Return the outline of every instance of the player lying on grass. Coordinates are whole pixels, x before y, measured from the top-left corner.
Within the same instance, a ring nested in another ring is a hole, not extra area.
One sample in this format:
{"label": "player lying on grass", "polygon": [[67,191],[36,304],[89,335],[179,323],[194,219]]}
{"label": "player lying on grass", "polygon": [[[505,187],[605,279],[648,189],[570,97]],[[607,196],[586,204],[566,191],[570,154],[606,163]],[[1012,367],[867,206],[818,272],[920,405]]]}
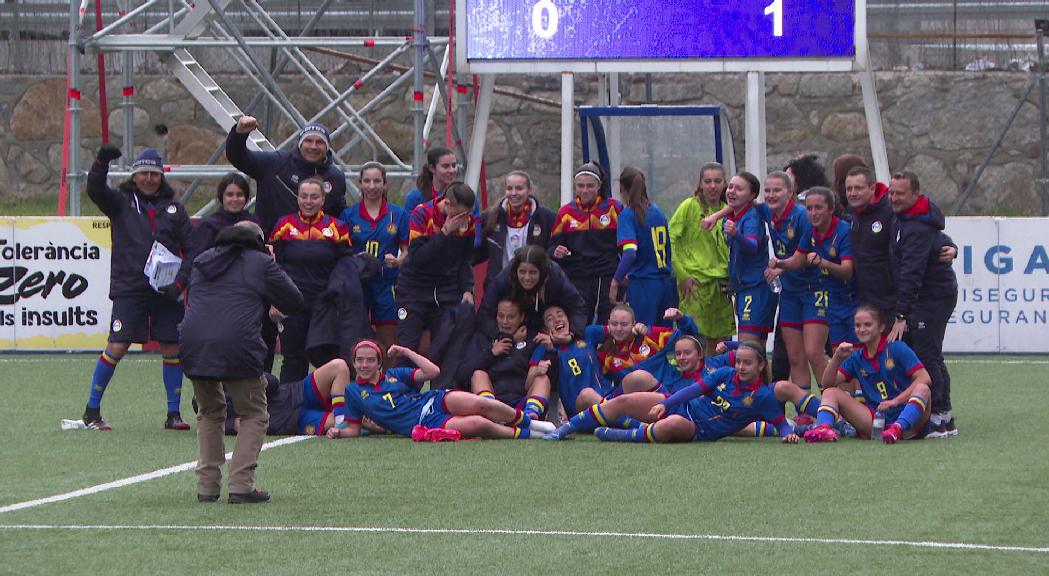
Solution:
{"label": "player lying on grass", "polygon": [[[862,346],[854,351],[852,344],[844,343],[838,346],[822,377],[823,392],[817,418],[817,427],[804,433],[806,442],[827,442],[837,440],[838,434],[830,424],[840,416],[856,427],[859,438],[870,438],[875,412],[882,412],[888,425],[880,435],[885,443],[892,444],[901,439],[922,438],[927,433],[930,414],[930,376],[912,350],[904,343],[899,341],[887,343],[884,334],[884,323],[879,310],[865,305],[858,308],[854,320],[855,333]],[[866,400],[863,404],[844,388],[854,380],[858,381]]]}
{"label": "player lying on grass", "polygon": [[[779,431],[783,442],[796,443],[799,439],[785,417],[781,402],[789,400],[787,391],[801,390],[778,382],[771,386],[766,385],[768,366],[763,349],[756,343],[744,342],[735,353],[735,368],[721,368],[668,397],[662,392],[640,392],[625,394],[602,404],[593,406],[580,413],[549,435],[547,439],[562,439],[573,433],[592,430],[600,440],[639,442],[668,442],[713,441],[733,434],[756,421],[770,421]],[[609,428],[608,423],[625,416],[649,422],[633,429]]]}
{"label": "player lying on grass", "polygon": [[412,436],[414,426],[420,425],[428,429],[441,429],[457,431],[464,437],[516,439],[541,438],[553,429],[553,424],[531,419],[524,413],[494,399],[480,397],[463,391],[447,390],[420,392],[419,387],[427,380],[437,377],[440,371],[437,365],[414,351],[398,345],[392,345],[387,353],[393,358],[402,356],[418,368],[394,368],[385,372],[381,370],[383,360],[380,346],[369,340],[362,340],[353,348],[352,359],[357,378],[346,385],[344,395],[333,389],[332,403],[336,424],[327,431],[328,438],[352,438],[360,435],[362,421],[366,416],[385,429],[404,436]]}

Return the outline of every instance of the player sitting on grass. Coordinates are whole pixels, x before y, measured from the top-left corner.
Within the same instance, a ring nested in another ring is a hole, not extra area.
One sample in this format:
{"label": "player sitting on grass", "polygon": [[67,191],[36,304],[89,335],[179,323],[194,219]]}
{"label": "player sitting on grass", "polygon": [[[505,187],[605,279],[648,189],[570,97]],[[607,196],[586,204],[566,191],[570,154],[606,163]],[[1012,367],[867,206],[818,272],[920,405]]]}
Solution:
{"label": "player sitting on grass", "polygon": [[523,411],[512,408],[494,399],[480,397],[463,391],[447,390],[419,392],[422,383],[439,375],[439,367],[413,350],[397,345],[391,346],[388,353],[392,359],[401,355],[419,368],[394,368],[384,373],[381,369],[383,361],[380,346],[369,340],[362,340],[353,348],[352,359],[357,379],[347,384],[344,397],[334,393],[332,399],[336,424],[326,432],[329,438],[352,438],[360,435],[362,419],[367,417],[386,430],[415,439],[427,439],[425,430],[413,436],[413,429],[418,425],[430,430],[453,430],[466,437],[517,439],[540,438],[553,429],[553,424],[530,419]]}
{"label": "player sitting on grass", "polygon": [[[712,441],[734,434],[752,422],[767,421],[777,427],[784,443],[796,443],[799,439],[785,417],[781,402],[787,401],[787,387],[778,382],[771,386],[766,385],[768,367],[764,351],[757,343],[744,342],[736,352],[735,368],[721,368],[668,397],[660,392],[641,392],[625,394],[603,404],[593,406],[577,415],[548,436],[549,439],[562,439],[575,432],[594,430],[594,434],[601,440],[636,442],[667,442]],[[608,423],[626,415],[649,423],[633,429],[608,428]]]}
{"label": "player sitting on grass", "polygon": [[471,371],[469,377],[471,391],[479,396],[496,399],[510,406],[523,410],[530,418],[541,419],[545,413],[551,390],[550,379],[536,378],[529,374],[529,362],[536,347],[533,334],[529,334],[524,322],[525,316],[520,305],[513,300],[503,299],[497,303],[496,320],[498,333],[494,341],[482,333],[476,335],[472,356],[465,366]]}
{"label": "player sitting on grass", "polygon": [[[912,350],[903,342],[886,343],[883,320],[879,311],[871,306],[863,305],[858,308],[854,320],[855,332],[862,346],[854,351],[852,344],[844,343],[838,346],[822,377],[822,402],[817,415],[817,427],[804,433],[806,442],[820,442],[837,441],[838,435],[830,424],[840,416],[856,427],[860,438],[870,438],[875,413],[880,412],[889,426],[881,432],[882,441],[891,445],[901,439],[923,438],[929,430],[930,406],[930,376]],[[854,398],[850,392],[842,388],[854,380],[858,381],[864,393],[865,404]]]}

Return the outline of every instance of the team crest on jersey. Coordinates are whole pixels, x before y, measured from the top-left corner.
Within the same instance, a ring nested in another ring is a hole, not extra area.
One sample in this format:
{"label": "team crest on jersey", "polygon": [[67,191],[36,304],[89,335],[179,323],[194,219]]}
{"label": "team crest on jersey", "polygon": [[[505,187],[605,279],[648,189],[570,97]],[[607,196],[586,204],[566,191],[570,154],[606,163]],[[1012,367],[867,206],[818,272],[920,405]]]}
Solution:
{"label": "team crest on jersey", "polygon": [[860,371],[860,375],[863,377],[867,377],[868,375],[867,371],[863,368],[861,368]]}
{"label": "team crest on jersey", "polygon": [[887,369],[889,370],[893,370],[895,366],[894,360],[890,357],[891,358],[887,358],[885,364]]}
{"label": "team crest on jersey", "polygon": [[298,230],[295,228],[290,228],[289,230],[289,234],[293,236],[299,235],[298,234]]}
{"label": "team crest on jersey", "polygon": [[494,229],[495,232],[501,232],[502,229],[501,224],[496,224],[495,228]]}
{"label": "team crest on jersey", "polygon": [[325,193],[329,193],[333,190],[333,186],[331,182],[325,181],[323,185],[323,190],[324,188]]}
{"label": "team crest on jersey", "polygon": [[599,221],[602,226],[608,226],[610,223],[610,217],[606,214],[604,214],[600,216]]}
{"label": "team crest on jersey", "polygon": [[541,235],[542,231],[541,227],[537,225],[538,226],[534,226],[532,235],[534,236],[532,237],[538,237]]}
{"label": "team crest on jersey", "polygon": [[324,228],[322,232],[323,235],[327,237],[331,237],[333,234],[332,230],[329,228]]}
{"label": "team crest on jersey", "polygon": [[742,401],[743,405],[748,407],[752,405],[753,403],[753,396],[752,394],[745,397],[744,397]]}
{"label": "team crest on jersey", "polygon": [[576,343],[576,347],[581,349],[586,347],[587,346],[585,341],[581,340],[577,340]]}
{"label": "team crest on jersey", "polygon": [[122,322],[118,319],[112,321],[112,331],[115,332],[120,332],[122,329]]}
{"label": "team crest on jersey", "polygon": [[828,252],[830,257],[832,258],[836,257],[836,248],[832,246],[831,245]]}
{"label": "team crest on jersey", "polygon": [[793,239],[795,235],[795,229],[792,227],[788,227],[787,231],[787,235],[788,239]]}
{"label": "team crest on jersey", "polygon": [[387,232],[392,235],[394,235],[397,233],[398,229],[396,225],[391,223],[392,224],[389,224],[387,228]]}
{"label": "team crest on jersey", "polygon": [[299,181],[299,176],[293,174],[291,178],[292,182],[294,183],[298,183]]}
{"label": "team crest on jersey", "polygon": [[314,435],[316,431],[316,428],[312,425],[309,425],[305,426],[304,431],[306,435]]}
{"label": "team crest on jersey", "polygon": [[404,308],[399,308],[397,312],[397,317],[398,315],[399,320],[405,320],[408,314],[406,309]]}
{"label": "team crest on jersey", "polygon": [[568,223],[568,227],[572,229],[578,228],[579,226],[579,222],[575,220],[569,220]]}
{"label": "team crest on jersey", "polygon": [[386,378],[387,382],[392,383],[396,383],[397,381],[398,380],[394,377],[391,376]]}
{"label": "team crest on jersey", "polygon": [[355,224],[352,229],[352,232],[356,233],[360,233],[361,232],[361,228],[360,225]]}
{"label": "team crest on jersey", "polygon": [[174,214],[178,211],[176,206],[172,204],[167,207],[166,211],[170,214]]}
{"label": "team crest on jersey", "polygon": [[363,399],[367,399],[369,395],[367,391],[365,390],[361,390],[360,395],[361,398]]}
{"label": "team crest on jersey", "polygon": [[527,344],[523,341],[520,341],[515,343],[515,345],[514,345],[516,349],[520,350],[525,348]]}
{"label": "team crest on jersey", "polygon": [[880,232],[883,228],[881,221],[876,221],[871,224],[871,228],[872,232],[876,234]]}
{"label": "team crest on jersey", "polygon": [[646,356],[651,352],[651,348],[647,345],[643,345],[639,348],[639,352],[643,355],[647,355]]}
{"label": "team crest on jersey", "polygon": [[721,391],[725,390],[726,386],[724,383],[721,383],[716,389],[720,391]]}

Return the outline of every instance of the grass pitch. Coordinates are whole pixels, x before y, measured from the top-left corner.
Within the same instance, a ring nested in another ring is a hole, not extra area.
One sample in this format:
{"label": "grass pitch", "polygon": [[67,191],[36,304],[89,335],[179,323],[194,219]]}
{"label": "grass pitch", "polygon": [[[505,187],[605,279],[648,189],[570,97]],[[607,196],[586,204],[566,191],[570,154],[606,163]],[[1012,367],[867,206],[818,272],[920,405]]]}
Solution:
{"label": "grass pitch", "polygon": [[[0,573],[33,574],[139,573],[288,574],[331,572],[354,574],[678,574],[682,573],[1049,574],[1049,447],[1047,359],[1043,357],[956,357],[949,362],[960,437],[908,442],[892,446],[852,439],[829,445],[782,446],[776,439],[728,439],[717,443],[661,446],[601,444],[589,437],[561,443],[496,441],[420,444],[392,436],[337,441],[315,438],[266,450],[260,458],[258,482],[275,496],[267,505],[197,504],[192,470],[108,490],[0,513]],[[80,417],[96,355],[0,355],[0,420],[4,425],[0,508],[83,489],[193,461],[196,455],[195,434],[162,430],[165,407],[159,356],[131,355],[120,364],[102,407],[115,432],[60,431],[58,419]],[[191,416],[187,393],[182,412]]]}

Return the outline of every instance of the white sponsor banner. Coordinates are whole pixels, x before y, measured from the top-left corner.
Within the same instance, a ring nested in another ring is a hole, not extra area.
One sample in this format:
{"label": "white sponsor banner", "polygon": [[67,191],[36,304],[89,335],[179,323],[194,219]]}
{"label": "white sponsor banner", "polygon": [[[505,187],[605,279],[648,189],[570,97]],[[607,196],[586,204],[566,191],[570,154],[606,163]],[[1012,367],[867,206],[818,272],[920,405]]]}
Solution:
{"label": "white sponsor banner", "polygon": [[1049,353],[1049,240],[1049,218],[947,217],[946,231],[960,248],[954,266],[959,285],[958,303],[947,329],[944,352]]}
{"label": "white sponsor banner", "polygon": [[0,217],[0,349],[19,350],[99,350],[106,345],[111,306],[108,296],[110,280],[110,222],[105,218]]}

